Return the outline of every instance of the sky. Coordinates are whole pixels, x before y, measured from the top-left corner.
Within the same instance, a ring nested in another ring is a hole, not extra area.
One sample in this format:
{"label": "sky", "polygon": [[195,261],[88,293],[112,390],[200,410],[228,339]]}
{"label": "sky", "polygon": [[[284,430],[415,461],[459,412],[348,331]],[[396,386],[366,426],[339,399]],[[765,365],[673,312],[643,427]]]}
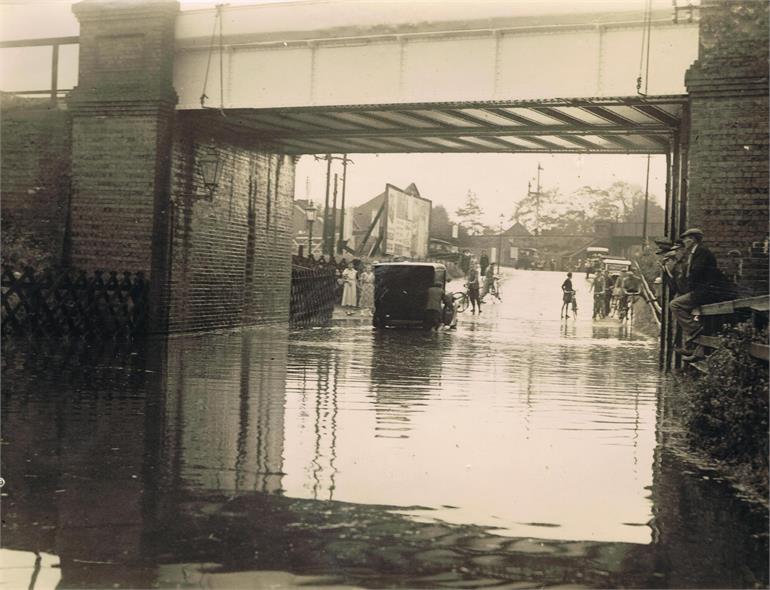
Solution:
{"label": "sky", "polygon": [[[646,181],[647,156],[637,155],[508,154],[349,154],[354,163],[347,169],[346,205],[354,206],[362,204],[383,191],[387,182],[402,189],[414,182],[423,197],[431,200],[434,205],[443,205],[452,216],[455,210],[464,205],[469,189],[476,193],[484,214],[482,222],[496,227],[500,214],[511,217],[515,202],[526,196],[528,181],[535,191],[538,162],[543,169],[540,174],[542,190],[558,188],[562,194],[568,195],[586,185],[604,189],[618,180],[634,184],[644,190]],[[315,161],[312,156],[303,156],[298,164],[296,176],[295,198],[309,198],[320,204],[324,203],[326,182],[326,161]],[[666,161],[664,156],[651,156],[649,190],[652,200],[663,206],[666,176]],[[331,174],[337,173],[341,184],[342,172],[341,162],[335,161]]]}
{"label": "sky", "polygon": [[[516,201],[526,195],[528,180],[534,186],[538,163],[542,166],[541,183],[543,189],[560,189],[562,193],[569,194],[583,186],[606,187],[619,180],[645,187],[647,156],[514,154],[349,154],[354,163],[348,169],[346,197],[348,206],[359,205],[380,193],[387,182],[402,188],[414,182],[422,196],[444,206],[450,214],[463,205],[470,189],[476,193],[485,214],[482,221],[491,225],[498,224],[500,213],[510,217]],[[78,25],[71,11],[73,0],[0,0],[0,40],[41,37],[78,35]],[[297,169],[295,197],[323,202],[326,180],[325,162],[315,162],[312,156],[302,156]],[[477,0],[488,11],[498,10],[501,5],[513,12],[537,11],[542,13],[562,10],[567,5],[572,11],[579,5],[573,0],[510,0],[506,2]],[[665,193],[665,157],[652,156],[648,189],[661,206]],[[643,8],[644,0],[584,0],[578,4],[585,10]],[[13,86],[13,49],[0,54],[0,90],[24,90]],[[45,65],[51,61],[46,48],[35,48],[40,54],[41,85],[46,86],[49,77]],[[209,8],[217,3],[201,0],[181,0],[182,10]],[[390,4],[406,6],[403,0],[359,0],[357,6]],[[445,0],[441,7],[458,10],[468,5],[468,0]],[[67,72],[60,74],[60,87],[67,88],[77,84],[74,72],[67,80]],[[670,0],[653,0],[656,8],[670,7]],[[234,0],[228,4],[253,4],[257,2]]]}

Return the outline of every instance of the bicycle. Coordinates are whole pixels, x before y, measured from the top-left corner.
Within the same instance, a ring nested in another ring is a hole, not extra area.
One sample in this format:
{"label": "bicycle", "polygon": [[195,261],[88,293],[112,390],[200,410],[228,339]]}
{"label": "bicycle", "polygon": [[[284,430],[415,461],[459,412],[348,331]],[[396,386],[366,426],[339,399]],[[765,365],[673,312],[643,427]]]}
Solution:
{"label": "bicycle", "polygon": [[564,298],[560,314],[560,318],[564,317],[569,318],[568,314],[570,306],[572,310],[575,317],[577,316],[578,307],[576,297],[576,290],[570,291],[564,291],[564,293],[569,295],[569,298]]}
{"label": "bicycle", "polygon": [[481,296],[481,301],[484,302],[484,300],[487,295],[491,295],[496,298],[498,302],[502,302],[499,282],[500,278],[499,276],[494,276],[492,284],[490,286],[488,291]]}
{"label": "bicycle", "polygon": [[456,292],[452,294],[453,302],[456,312],[461,313],[465,311],[469,306],[470,300],[467,292],[463,291],[464,292]]}
{"label": "bicycle", "polygon": [[621,321],[627,319],[631,321],[633,318],[636,299],[640,294],[637,292],[628,292],[623,296],[621,297],[618,305],[618,316]]}
{"label": "bicycle", "polygon": [[596,319],[596,318],[603,319],[605,316],[606,307],[605,309],[605,292],[599,292],[594,294],[593,309],[593,318]]}

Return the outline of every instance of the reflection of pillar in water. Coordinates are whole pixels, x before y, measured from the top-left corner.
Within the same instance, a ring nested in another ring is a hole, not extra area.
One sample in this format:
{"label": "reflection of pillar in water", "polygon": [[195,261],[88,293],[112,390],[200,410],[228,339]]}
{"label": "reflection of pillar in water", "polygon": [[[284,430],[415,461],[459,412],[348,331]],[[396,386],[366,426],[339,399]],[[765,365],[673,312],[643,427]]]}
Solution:
{"label": "reflection of pillar in water", "polygon": [[167,451],[173,473],[181,486],[207,490],[254,491],[273,493],[280,491],[283,465],[283,449],[287,347],[285,334],[279,330],[261,330],[235,334],[213,334],[192,338],[174,338],[169,343],[166,423],[175,440]]}
{"label": "reflection of pillar in water", "polygon": [[3,399],[2,428],[7,445],[3,450],[4,472],[14,474],[3,500],[3,549],[50,553],[60,557],[61,587],[111,586],[150,587],[153,579],[152,567],[136,568],[126,564],[141,562],[147,515],[146,504],[153,491],[147,484],[147,473],[155,470],[157,457],[154,417],[156,405],[153,374],[148,367],[144,348],[133,349],[126,343],[103,343],[97,347],[85,347],[72,354],[58,343],[45,353],[46,364],[26,373],[4,374],[4,388],[15,393]]}
{"label": "reflection of pillar in water", "polygon": [[314,401],[314,450],[312,463],[313,491],[313,499],[321,498],[332,500],[335,486],[335,479],[337,471],[335,466],[336,454],[337,387],[341,365],[338,352],[318,363],[316,377],[316,393]]}

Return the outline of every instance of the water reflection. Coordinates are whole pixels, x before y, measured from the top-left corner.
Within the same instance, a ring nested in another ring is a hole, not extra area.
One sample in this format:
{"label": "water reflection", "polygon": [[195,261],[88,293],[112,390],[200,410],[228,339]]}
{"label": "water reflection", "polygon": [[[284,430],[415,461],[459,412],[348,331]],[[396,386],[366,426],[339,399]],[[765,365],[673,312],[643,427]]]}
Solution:
{"label": "water reflection", "polygon": [[617,326],[580,318],[565,325],[543,311],[558,308],[558,275],[522,273],[511,276],[504,305],[486,306],[483,316],[463,317],[458,333],[374,332],[366,326],[297,331],[265,329],[155,341],[146,346],[61,347],[57,342],[6,346],[3,355],[3,539],[2,568],[16,564],[37,587],[62,587],[243,587],[303,585],[441,587],[494,586],[506,582],[603,587],[749,587],[767,584],[767,516],[738,500],[725,485],[688,466],[670,450],[657,428],[665,386],[655,371],[655,344]]}
{"label": "water reflection", "polygon": [[167,471],[180,486],[198,489],[238,491],[250,490],[273,493],[281,490],[284,430],[283,426],[287,356],[287,335],[279,331],[267,331],[258,338],[249,333],[234,335],[221,334],[195,338],[173,339],[167,345],[164,389],[165,397],[164,405]]}
{"label": "water reflection", "polygon": [[444,359],[449,359],[455,340],[445,335],[419,331],[395,330],[374,332],[371,348],[371,365],[369,379],[376,415],[376,436],[408,437],[411,429],[410,415],[423,409],[429,397],[443,386],[442,379]]}

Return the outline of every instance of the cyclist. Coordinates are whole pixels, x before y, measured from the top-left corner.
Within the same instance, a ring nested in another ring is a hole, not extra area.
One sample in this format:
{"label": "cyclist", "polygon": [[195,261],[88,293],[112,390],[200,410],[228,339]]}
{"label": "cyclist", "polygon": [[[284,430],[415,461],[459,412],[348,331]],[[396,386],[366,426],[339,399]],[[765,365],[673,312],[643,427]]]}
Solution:
{"label": "cyclist", "polygon": [[595,276],[590,288],[593,292],[593,313],[592,317],[593,319],[605,317],[605,302],[606,280],[606,275],[599,271]]}
{"label": "cyclist", "polygon": [[484,279],[483,291],[480,300],[483,301],[487,294],[491,294],[499,300],[497,301],[501,301],[497,287],[497,281],[494,272],[494,263],[488,266]]}
{"label": "cyclist", "polygon": [[629,313],[630,304],[635,298],[639,294],[641,285],[639,279],[633,271],[629,271],[628,273],[623,273],[620,280],[622,289],[621,298],[619,302],[619,318],[624,320]]}
{"label": "cyclist", "polygon": [[561,286],[563,294],[563,302],[560,314],[560,317],[570,318],[568,314],[570,305],[572,305],[574,311],[576,311],[576,304],[574,301],[574,292],[572,282],[572,273],[568,271],[567,277]]}
{"label": "cyclist", "polygon": [[479,273],[474,260],[467,276],[467,287],[468,295],[472,309],[472,313],[476,313],[476,306],[478,306],[478,314],[482,313],[481,307],[482,305],[479,292],[480,286]]}

